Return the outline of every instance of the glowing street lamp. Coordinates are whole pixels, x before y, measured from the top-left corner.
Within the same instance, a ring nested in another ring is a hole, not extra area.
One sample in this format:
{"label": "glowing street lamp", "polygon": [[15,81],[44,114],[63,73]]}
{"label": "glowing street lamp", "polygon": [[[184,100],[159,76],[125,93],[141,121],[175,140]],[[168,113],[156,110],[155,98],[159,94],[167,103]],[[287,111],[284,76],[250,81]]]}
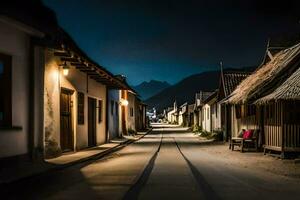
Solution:
{"label": "glowing street lamp", "polygon": [[69,67],[66,63],[65,61],[62,65],[63,67],[63,75],[66,76],[69,74]]}
{"label": "glowing street lamp", "polygon": [[122,107],[123,106],[128,106],[128,100],[124,99],[121,99],[120,103]]}
{"label": "glowing street lamp", "polygon": [[68,75],[69,71],[69,67],[68,66],[64,66],[63,69],[63,75],[66,76]]}

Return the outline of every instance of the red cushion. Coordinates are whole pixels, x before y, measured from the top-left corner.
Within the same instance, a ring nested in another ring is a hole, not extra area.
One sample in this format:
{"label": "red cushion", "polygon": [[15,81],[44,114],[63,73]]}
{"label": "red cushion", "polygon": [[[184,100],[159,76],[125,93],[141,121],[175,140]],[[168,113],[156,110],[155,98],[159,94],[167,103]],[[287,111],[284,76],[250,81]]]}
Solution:
{"label": "red cushion", "polygon": [[253,130],[246,130],[243,135],[243,139],[248,139],[252,138],[253,132]]}

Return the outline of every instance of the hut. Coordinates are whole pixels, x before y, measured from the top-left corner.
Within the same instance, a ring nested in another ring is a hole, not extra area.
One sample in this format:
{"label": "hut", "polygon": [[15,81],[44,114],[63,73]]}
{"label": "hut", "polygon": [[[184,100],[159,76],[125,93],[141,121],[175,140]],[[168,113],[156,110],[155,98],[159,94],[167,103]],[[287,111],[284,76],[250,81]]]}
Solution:
{"label": "hut", "polygon": [[282,85],[277,88],[271,93],[257,100],[255,103],[263,107],[264,117],[264,130],[265,136],[264,151],[269,150],[280,151],[284,157],[285,152],[300,152],[300,88],[300,68],[298,68]]}
{"label": "hut", "polygon": [[[257,69],[254,73],[247,77],[236,89],[228,100],[227,102],[233,104],[231,111],[232,117],[232,135],[236,136],[241,129],[260,129],[260,136],[265,135],[259,139],[259,145],[268,142],[264,147],[268,149],[280,151],[283,157],[285,150],[295,149],[297,148],[288,148],[278,145],[278,141],[282,145],[282,141],[290,143],[286,146],[297,146],[297,138],[288,137],[290,141],[285,140],[284,136],[296,134],[293,125],[287,125],[284,127],[278,124],[283,124],[286,119],[291,117],[289,107],[295,103],[279,103],[277,100],[276,103],[262,103],[264,102],[270,102],[263,99],[278,94],[274,91],[282,91],[283,85],[299,67],[300,61],[300,43],[289,48],[280,51],[274,55],[268,52],[269,60],[270,60]],[[277,141],[274,140],[273,137],[277,137]],[[277,122],[278,126],[274,127]],[[281,129],[286,128],[286,130]]]}
{"label": "hut", "polygon": [[241,82],[243,80],[252,73],[248,71],[252,69],[243,70],[229,69],[223,70],[222,65],[221,63],[220,81],[219,84],[219,91],[217,99],[218,103],[217,104],[217,111],[220,115],[217,115],[217,121],[216,128],[222,130],[223,132],[223,137],[226,141],[230,138],[231,128],[231,117],[230,106],[232,105],[228,104],[224,103],[224,102],[232,93]]}

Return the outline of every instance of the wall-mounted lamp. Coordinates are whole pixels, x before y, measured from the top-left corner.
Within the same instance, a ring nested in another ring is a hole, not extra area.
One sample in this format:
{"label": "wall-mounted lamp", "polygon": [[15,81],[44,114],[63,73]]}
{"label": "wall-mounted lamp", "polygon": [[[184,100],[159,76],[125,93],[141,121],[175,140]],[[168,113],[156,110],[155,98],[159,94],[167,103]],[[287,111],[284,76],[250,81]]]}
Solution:
{"label": "wall-mounted lamp", "polygon": [[129,104],[128,100],[124,99],[121,99],[120,101],[120,105],[123,106],[128,106],[128,102]]}
{"label": "wall-mounted lamp", "polygon": [[63,75],[66,76],[68,75],[69,71],[69,67],[66,63],[65,61],[61,66],[63,67]]}

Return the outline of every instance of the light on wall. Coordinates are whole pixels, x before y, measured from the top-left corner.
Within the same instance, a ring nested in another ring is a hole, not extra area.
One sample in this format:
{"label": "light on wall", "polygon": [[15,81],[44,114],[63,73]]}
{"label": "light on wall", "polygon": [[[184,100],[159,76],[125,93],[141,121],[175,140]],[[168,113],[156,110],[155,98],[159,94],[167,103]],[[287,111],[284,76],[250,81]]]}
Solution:
{"label": "light on wall", "polygon": [[120,102],[121,106],[128,106],[128,100],[124,99],[121,99]]}
{"label": "light on wall", "polygon": [[69,67],[66,63],[65,61],[61,66],[63,66],[63,75],[66,76],[69,74]]}

